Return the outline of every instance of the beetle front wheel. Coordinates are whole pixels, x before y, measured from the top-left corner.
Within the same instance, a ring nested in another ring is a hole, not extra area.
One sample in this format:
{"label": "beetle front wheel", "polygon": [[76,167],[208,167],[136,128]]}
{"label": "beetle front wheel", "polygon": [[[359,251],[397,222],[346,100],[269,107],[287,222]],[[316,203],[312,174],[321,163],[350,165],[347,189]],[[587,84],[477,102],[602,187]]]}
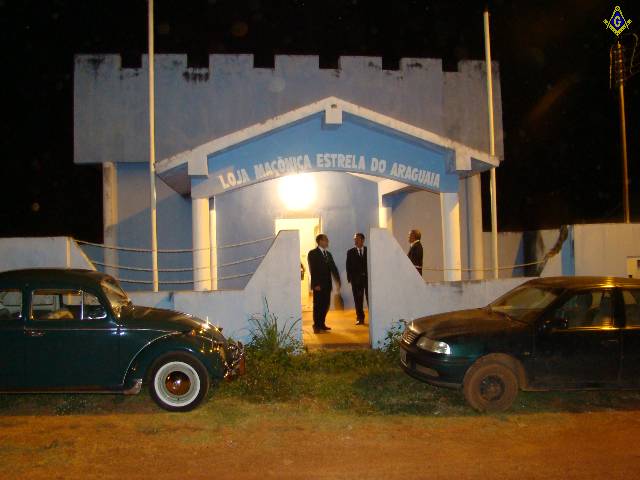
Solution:
{"label": "beetle front wheel", "polygon": [[155,361],[151,370],[149,386],[150,395],[157,404],[162,408],[169,411],[190,411],[200,404],[207,394],[210,384],[208,372],[199,360],[187,354],[176,353],[166,355]]}

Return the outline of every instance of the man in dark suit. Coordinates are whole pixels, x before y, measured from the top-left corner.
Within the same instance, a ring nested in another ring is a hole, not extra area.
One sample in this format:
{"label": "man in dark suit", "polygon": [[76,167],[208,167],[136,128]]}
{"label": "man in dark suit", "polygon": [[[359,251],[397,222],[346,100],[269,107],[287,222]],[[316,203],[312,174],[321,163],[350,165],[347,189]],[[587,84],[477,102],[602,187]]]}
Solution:
{"label": "man in dark suit", "polygon": [[418,229],[414,229],[409,232],[408,240],[410,244],[410,248],[408,253],[408,257],[416,268],[419,274],[422,275],[423,259],[423,248],[421,242],[421,233]]}
{"label": "man in dark suit", "polygon": [[314,323],[313,327],[314,333],[323,333],[332,329],[325,324],[326,316],[330,305],[332,286],[332,276],[336,279],[337,287],[340,291],[340,276],[331,254],[327,249],[329,244],[328,237],[324,234],[320,234],[315,238],[318,247],[308,252],[308,262],[311,278],[311,285],[313,292],[313,313]]}
{"label": "man in dark suit", "polygon": [[357,318],[356,325],[364,325],[364,320],[365,316],[363,306],[364,297],[366,296],[368,305],[368,284],[367,261],[367,248],[364,244],[365,238],[364,234],[357,232],[354,236],[354,247],[348,250],[347,255],[346,263],[347,281],[351,284],[354,300]]}

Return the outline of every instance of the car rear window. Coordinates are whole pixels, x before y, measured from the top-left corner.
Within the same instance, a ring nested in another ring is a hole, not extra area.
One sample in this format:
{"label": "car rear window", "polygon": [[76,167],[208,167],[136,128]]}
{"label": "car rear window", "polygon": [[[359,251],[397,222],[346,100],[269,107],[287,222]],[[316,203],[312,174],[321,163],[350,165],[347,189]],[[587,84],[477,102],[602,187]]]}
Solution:
{"label": "car rear window", "polygon": [[18,319],[22,317],[22,292],[17,289],[0,289],[0,321],[14,319]]}

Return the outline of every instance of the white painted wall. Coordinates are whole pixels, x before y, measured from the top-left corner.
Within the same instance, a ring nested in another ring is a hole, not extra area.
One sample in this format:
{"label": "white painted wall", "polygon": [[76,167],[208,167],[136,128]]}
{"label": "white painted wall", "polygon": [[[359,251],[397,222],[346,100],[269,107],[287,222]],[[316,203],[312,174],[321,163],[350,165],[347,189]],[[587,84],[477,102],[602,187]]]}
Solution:
{"label": "white painted wall", "polygon": [[423,246],[423,276],[426,281],[434,282],[443,281],[444,275],[442,271],[444,263],[442,222],[441,215],[440,194],[425,191],[415,191],[411,192],[399,192],[387,195],[387,200],[392,206],[392,224],[393,234],[397,242],[406,253],[409,249],[408,236],[409,230],[416,229],[421,231],[422,237],[421,242]]}
{"label": "white painted wall", "polygon": [[380,347],[384,341],[386,332],[401,319],[409,320],[423,316],[455,310],[473,308],[484,306],[507,291],[530,279],[521,278],[440,283],[425,283],[417,272],[396,240],[387,229],[372,228],[370,232],[369,253],[370,336],[372,347]]}
{"label": "white painted wall", "polygon": [[461,260],[463,269],[473,269],[473,271],[462,271],[462,280],[477,280],[489,277],[484,270],[485,259],[484,258],[484,241],[482,219],[481,182],[481,177],[479,173],[465,178],[460,179],[459,186],[460,209],[461,213],[460,218],[460,223]]}
{"label": "white painted wall", "polygon": [[[444,262],[443,224],[441,220],[440,195],[425,191],[399,191],[385,195],[385,201],[392,212],[391,229],[396,240],[406,253],[409,248],[407,237],[409,230],[416,228],[421,231],[424,252],[423,267],[423,279],[428,282],[440,282],[446,279],[443,272]],[[502,232],[498,234],[500,278],[510,278],[524,276],[526,271],[523,267],[513,268],[503,268],[543,259],[546,253],[555,245],[559,235],[559,228],[529,232]],[[460,230],[461,264],[463,270],[471,267],[468,221],[468,213],[459,215]],[[492,280],[491,232],[480,232],[483,254],[478,254],[484,261],[484,278]],[[562,252],[549,260],[543,272],[543,276],[562,275]],[[461,208],[466,209],[468,204],[465,202],[466,190],[461,180]],[[462,279],[469,279],[471,275],[465,271],[462,275]],[[526,247],[530,250],[529,255],[525,251]]]}
{"label": "white painted wall", "polygon": [[573,225],[574,235],[575,275],[606,275],[627,277],[627,256],[640,256],[640,224],[594,224],[590,225]]}
{"label": "white painted wall", "polygon": [[[244,289],[238,290],[223,290],[200,292],[187,291],[165,292],[129,292],[134,304],[162,308],[167,308],[191,314],[203,319],[208,318],[212,324],[223,327],[223,333],[228,336],[245,342],[250,339],[250,317],[255,314],[263,314],[265,307],[265,299],[268,303],[269,311],[277,317],[279,326],[283,326],[286,321],[289,325],[301,318],[299,254],[299,236],[297,231],[281,231],[276,238],[254,274]],[[302,340],[301,320],[296,325],[292,332],[296,339]]]}
{"label": "white painted wall", "polygon": [[461,263],[461,240],[460,217],[460,205],[458,193],[440,193],[443,240],[444,264],[444,277],[446,281],[458,281],[462,280]]}
{"label": "white painted wall", "polygon": [[[189,69],[186,55],[157,55],[155,59],[156,97],[156,149],[158,158],[166,158],[225,135],[268,120],[329,96],[334,96],[425,130],[444,135],[478,149],[488,151],[488,132],[484,61],[461,61],[456,72],[443,72],[441,59],[402,58],[397,71],[383,70],[381,57],[340,57],[338,69],[319,69],[318,56],[276,55],[273,69],[253,68],[253,55],[210,55],[208,69]],[[140,125],[148,124],[148,104],[146,100],[148,81],[147,57],[143,56],[141,69],[122,68],[119,55],[79,55],[75,58],[74,81],[74,162],[80,164],[108,163],[114,165],[111,180],[106,176],[105,206],[112,199],[116,204],[110,220],[105,215],[105,239],[112,244],[150,249],[148,201],[148,135],[139,135]],[[158,235],[160,249],[183,249],[192,247],[190,202],[162,181],[158,181]],[[132,252],[96,251],[86,250],[96,261],[142,268],[150,268],[150,255]],[[442,262],[440,211],[436,195],[435,216],[422,215],[427,237],[425,253]],[[498,156],[502,155],[501,97],[498,66],[494,63],[494,95]],[[160,268],[183,268],[191,263],[191,253],[171,254],[159,253]],[[182,282],[192,279],[191,272],[160,272],[160,289],[185,288],[180,284],[163,283],[171,281]],[[150,279],[150,272],[117,270],[116,276],[138,282]],[[378,225],[377,210],[375,223],[359,214],[353,215],[355,224]],[[150,288],[147,283],[124,283],[129,290]],[[442,280],[441,272],[425,272],[425,278],[435,281]],[[348,285],[343,280],[343,298],[350,299]],[[185,192],[189,187],[168,182],[179,191]],[[253,270],[252,262],[233,268]],[[222,277],[231,269],[220,267]],[[350,238],[353,232],[350,226],[345,237]],[[257,238],[249,235],[240,241]],[[354,193],[352,201],[361,202]],[[220,220],[219,236],[224,228]],[[403,226],[401,236],[407,236]]]}
{"label": "white painted wall", "polygon": [[[441,59],[402,58],[397,71],[383,70],[381,57],[339,57],[339,69],[319,69],[319,56],[275,55],[273,69],[253,68],[253,55],[209,55],[209,69],[189,69],[186,55],[155,55],[157,158],[166,158],[227,134],[330,96],[335,96],[410,124],[460,141],[472,147],[488,151],[487,107],[484,62],[467,60],[458,63],[458,72],[443,72]],[[122,68],[120,55],[76,55],[74,72],[74,163],[143,162],[148,154],[148,136],[138,134],[141,125],[148,125],[148,105],[146,99],[148,84],[148,57],[143,55],[141,69]],[[493,63],[494,97],[498,155],[502,155],[501,93],[497,63]]]}
{"label": "white painted wall", "polygon": [[[559,229],[551,229],[527,232],[499,232],[498,237],[499,265],[499,278],[510,278],[524,276],[526,271],[523,267],[513,268],[506,268],[542,259],[557,242],[559,235]],[[562,275],[562,252],[548,260],[542,276]],[[491,242],[491,232],[483,232],[484,259],[485,269],[490,269],[492,265]],[[494,272],[487,270],[484,278],[492,278]],[[529,256],[525,252],[525,247],[530,249]],[[525,236],[530,237],[525,240]],[[527,245],[528,241],[532,245]]]}
{"label": "white painted wall", "polygon": [[77,268],[95,270],[94,266],[88,259],[74,240],[67,237],[53,237],[29,238],[16,237],[12,238],[0,238],[0,271],[29,268]]}

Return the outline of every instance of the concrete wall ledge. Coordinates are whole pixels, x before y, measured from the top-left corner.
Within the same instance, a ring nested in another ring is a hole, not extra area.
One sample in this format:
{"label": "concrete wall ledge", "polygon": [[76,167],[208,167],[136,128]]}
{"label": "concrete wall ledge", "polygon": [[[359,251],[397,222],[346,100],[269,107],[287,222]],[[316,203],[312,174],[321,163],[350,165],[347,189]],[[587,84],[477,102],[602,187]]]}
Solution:
{"label": "concrete wall ledge", "polygon": [[11,238],[0,238],[0,271],[31,268],[74,268],[96,270],[94,266],[75,241],[69,237],[13,237]]}
{"label": "concrete wall ledge", "polygon": [[375,348],[382,347],[387,332],[401,320],[407,321],[424,316],[457,310],[476,308],[484,306],[508,291],[531,279],[531,277],[523,277],[493,280],[477,280],[433,283],[425,283],[390,232],[386,229],[372,228],[369,237],[369,258],[370,332],[371,345]]}
{"label": "concrete wall ledge", "polygon": [[[138,305],[169,309],[187,313],[208,320],[212,324],[223,328],[223,333],[228,337],[247,342],[251,335],[251,324],[249,320],[253,315],[262,315],[268,302],[269,312],[277,317],[279,326],[290,325],[301,318],[299,258],[299,231],[281,231],[276,238],[259,266],[244,289],[233,290],[153,292],[130,292],[134,304]],[[298,340],[302,339],[301,319],[292,331],[294,337]]]}

